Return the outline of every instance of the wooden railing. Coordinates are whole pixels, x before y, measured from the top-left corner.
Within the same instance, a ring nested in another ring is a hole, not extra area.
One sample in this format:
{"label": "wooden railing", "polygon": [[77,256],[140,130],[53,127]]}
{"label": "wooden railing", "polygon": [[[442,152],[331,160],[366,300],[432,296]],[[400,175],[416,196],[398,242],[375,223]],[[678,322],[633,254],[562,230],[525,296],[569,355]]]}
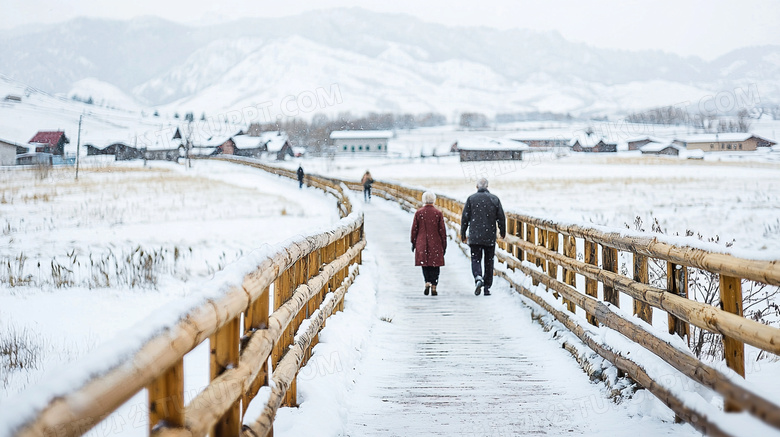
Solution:
{"label": "wooden railing", "polygon": [[[186,314],[182,319],[148,341],[123,364],[91,379],[76,390],[60,396],[18,428],[18,435],[82,435],[142,389],[148,389],[150,433],[158,436],[223,435],[264,436],[271,433],[276,410],[282,405],[296,405],[295,376],[305,362],[328,315],[342,307],[343,297],[355,277],[365,242],[362,214],[354,213],[342,186],[361,191],[360,183],[306,175],[305,184],[325,190],[337,198],[342,221],[328,232],[302,237],[264,259],[244,281]],[[744,343],[774,354],[780,354],[780,330],[742,317],[742,279],[775,286],[780,286],[780,261],[754,261],[692,247],[674,245],[651,236],[626,236],[621,233],[539,219],[521,214],[507,213],[508,236],[499,242],[498,260],[553,292],[540,294],[517,281],[513,272],[497,269],[496,274],[505,278],[516,290],[546,310],[591,348],[669,406],[681,418],[708,435],[728,435],[717,423],[680,399],[674,391],[655,380],[640,363],[596,340],[571,314],[581,309],[589,323],[612,328],[656,355],[681,373],[720,394],[725,401],[724,411],[744,411],[780,430],[780,408],[731,375],[697,359],[690,352],[659,337],[652,327],[653,308],[667,313],[670,332],[686,337],[690,324],[723,336],[726,365],[743,377],[745,370]],[[183,356],[209,338],[211,349],[211,384],[186,406],[183,394]],[[687,298],[687,270],[694,267],[719,275],[722,309]],[[422,190],[376,181],[373,194],[391,200],[412,211],[420,207]],[[459,231],[463,203],[441,195],[436,200],[450,227]],[[262,386],[271,386],[261,416],[242,428],[245,410]],[[648,263],[652,258],[667,263],[667,288],[649,285]],[[295,180],[295,172],[244,159],[223,158]],[[641,321],[624,317],[618,310],[621,293],[634,298],[633,312]],[[618,273],[619,252],[631,254],[634,269],[631,279]],[[299,329],[304,318],[310,322],[304,331]],[[554,301],[565,303],[565,310]]]}
{"label": "wooden railing", "polygon": [[[632,236],[571,224],[563,224],[515,213],[507,213],[507,238],[499,239],[497,257],[510,268],[532,278],[534,285],[543,284],[552,295],[544,296],[520,284],[512,273],[498,268],[495,274],[504,278],[519,292],[537,303],[575,334],[588,346],[670,407],[678,417],[708,435],[730,435],[714,422],[678,397],[675,392],[652,378],[642,364],[597,341],[571,314],[582,308],[589,323],[609,327],[645,348],[688,377],[720,394],[724,399],[726,412],[746,411],[767,424],[780,429],[780,407],[751,389],[740,380],[694,357],[688,349],[677,347],[657,335],[652,327],[653,307],[668,314],[669,331],[687,339],[691,325],[720,335],[723,339],[726,365],[740,376],[745,377],[744,343],[764,351],[780,355],[780,329],[745,318],[742,313],[742,281],[746,280],[774,286],[780,286],[780,260],[768,261],[750,260],[693,247],[674,245],[649,234]],[[690,268],[700,269],[719,276],[722,309],[689,299],[687,273]],[[379,182],[374,184],[374,194],[396,202],[409,211],[421,207],[422,190]],[[463,202],[439,195],[435,204],[443,211],[449,226],[459,231]],[[649,285],[648,262],[654,259],[666,263],[667,285],[664,289]],[[622,293],[634,298],[633,314],[647,324],[625,317],[617,311]],[[630,254],[634,274],[629,278],[618,273],[619,252]],[[576,286],[584,281],[584,294]],[[566,306],[562,311],[556,300]],[[347,183],[354,190],[355,183]]]}
{"label": "wooden railing", "polygon": [[[85,433],[140,391],[148,390],[150,434],[156,436],[263,436],[271,434],[276,411],[282,405],[296,406],[296,374],[308,360],[326,319],[334,312],[343,309],[343,298],[357,274],[365,241],[362,212],[353,212],[349,196],[336,181],[309,176],[306,182],[333,194],[338,201],[342,218],[330,231],[293,238],[287,245],[269,253],[241,283],[234,284],[216,297],[205,301],[147,341],[120,365],[92,377],[78,388],[67,393],[56,393],[48,406],[16,427],[14,433],[21,436],[77,436]],[[184,355],[208,339],[210,347],[210,384],[185,406],[183,367]],[[247,407],[263,386],[270,393],[260,416],[248,425],[242,425]],[[290,172],[243,161],[283,176],[294,177]],[[300,329],[304,320],[309,320],[304,330]]]}

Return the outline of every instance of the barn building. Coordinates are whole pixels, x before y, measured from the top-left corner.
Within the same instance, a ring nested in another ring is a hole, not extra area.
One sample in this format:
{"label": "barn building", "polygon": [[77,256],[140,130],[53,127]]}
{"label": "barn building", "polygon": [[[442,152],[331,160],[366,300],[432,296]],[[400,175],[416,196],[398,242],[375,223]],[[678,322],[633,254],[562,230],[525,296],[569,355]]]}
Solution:
{"label": "barn building", "polygon": [[375,154],[386,155],[389,139],[394,137],[393,131],[387,130],[354,130],[350,131],[333,131],[330,136],[331,144],[334,148],[337,155],[368,154],[377,155]]}
{"label": "barn building", "polygon": [[467,138],[458,141],[453,147],[460,154],[460,162],[477,161],[523,160],[523,153],[531,149],[528,145],[522,142],[512,140],[491,138]]}
{"label": "barn building", "polygon": [[28,142],[34,149],[29,152],[46,153],[50,153],[54,155],[63,156],[65,144],[69,144],[70,142],[63,131],[40,131]]}
{"label": "barn building", "polygon": [[773,141],[751,133],[720,133],[716,134],[702,134],[676,139],[675,143],[685,147],[689,150],[694,150],[698,149],[707,152],[714,152],[755,151],[763,147],[770,147],[778,143]]}
{"label": "barn building", "polygon": [[613,153],[617,152],[617,143],[606,142],[603,138],[590,135],[582,138],[576,138],[572,140],[571,147],[573,152],[594,153]]}

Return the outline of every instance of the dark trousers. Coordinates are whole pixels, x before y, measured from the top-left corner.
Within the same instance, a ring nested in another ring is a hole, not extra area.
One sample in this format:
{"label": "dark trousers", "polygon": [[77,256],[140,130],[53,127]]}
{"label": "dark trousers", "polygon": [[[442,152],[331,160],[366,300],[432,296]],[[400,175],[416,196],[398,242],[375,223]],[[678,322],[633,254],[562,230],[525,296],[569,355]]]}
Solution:
{"label": "dark trousers", "polygon": [[302,188],[304,180],[301,178],[297,181],[299,181],[299,188]]}
{"label": "dark trousers", "polygon": [[371,197],[371,186],[364,186],[364,201],[370,201]]}
{"label": "dark trousers", "polygon": [[437,285],[440,272],[440,267],[424,266],[422,268],[423,275],[426,283],[430,283],[433,285]]}
{"label": "dark trousers", "polygon": [[[493,266],[495,250],[495,244],[487,246],[479,245],[469,245],[470,249],[472,272],[474,277],[481,276],[483,279],[485,289],[489,289],[491,287],[493,280]],[[482,259],[484,255],[484,275],[482,268]]]}

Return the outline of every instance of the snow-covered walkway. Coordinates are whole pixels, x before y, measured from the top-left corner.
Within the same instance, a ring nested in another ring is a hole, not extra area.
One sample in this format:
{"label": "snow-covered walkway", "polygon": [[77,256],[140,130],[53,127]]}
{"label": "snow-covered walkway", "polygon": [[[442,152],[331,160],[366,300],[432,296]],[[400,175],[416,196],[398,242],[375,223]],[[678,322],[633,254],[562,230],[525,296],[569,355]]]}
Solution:
{"label": "snow-covered walkway", "polygon": [[410,215],[391,203],[376,199],[365,208],[367,236],[370,250],[378,256],[377,314],[390,322],[377,321],[371,333],[371,344],[365,351],[354,391],[349,403],[347,436],[512,435],[697,435],[690,426],[670,423],[673,417],[655,398],[641,396],[619,405],[607,399],[603,384],[592,384],[572,357],[531,319],[529,310],[501,279],[496,279],[491,297],[475,296],[467,258],[451,240],[436,297],[422,295],[423,278],[419,267],[414,267],[409,238]]}

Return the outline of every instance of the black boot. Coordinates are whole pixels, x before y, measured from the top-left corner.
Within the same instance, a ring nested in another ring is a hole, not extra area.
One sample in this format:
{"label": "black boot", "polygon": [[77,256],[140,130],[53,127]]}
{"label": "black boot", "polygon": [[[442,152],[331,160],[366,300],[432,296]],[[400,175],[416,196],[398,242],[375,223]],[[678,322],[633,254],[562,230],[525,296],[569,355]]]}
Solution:
{"label": "black boot", "polygon": [[[426,282],[424,290],[424,295],[428,295],[431,289],[431,283],[428,283]],[[435,292],[434,290],[434,294],[435,296]]]}
{"label": "black boot", "polygon": [[484,283],[482,277],[478,275],[475,279],[475,289],[474,294],[476,295],[480,295]]}
{"label": "black boot", "polygon": [[431,288],[431,296],[437,296],[437,285],[432,285]]}

